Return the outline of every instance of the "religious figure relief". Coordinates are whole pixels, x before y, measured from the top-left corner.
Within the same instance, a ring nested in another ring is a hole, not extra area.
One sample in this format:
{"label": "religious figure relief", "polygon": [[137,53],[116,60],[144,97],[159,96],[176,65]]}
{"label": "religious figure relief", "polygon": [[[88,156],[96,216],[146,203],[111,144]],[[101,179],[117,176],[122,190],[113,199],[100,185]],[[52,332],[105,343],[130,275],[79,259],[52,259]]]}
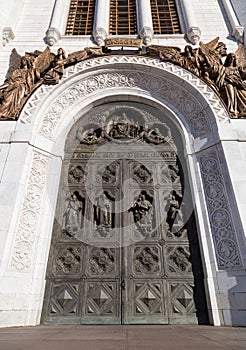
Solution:
{"label": "religious figure relief", "polygon": [[15,49],[12,52],[10,59],[10,65],[6,80],[0,87],[0,120],[15,120],[18,118],[22,108],[26,101],[34,90],[43,83],[49,85],[58,84],[63,75],[65,68],[83,60],[94,56],[103,55],[101,47],[84,48],[86,49],[69,54],[67,58],[63,49],[59,47],[57,54],[51,53],[48,46],[43,52],[36,50],[31,53],[26,53],[22,58]]}
{"label": "religious figure relief", "polygon": [[139,125],[139,122],[128,118],[124,112],[122,115],[116,115],[112,116],[105,126],[99,127],[95,125],[92,127],[87,129],[79,128],[77,131],[77,138],[81,143],[90,145],[92,144],[96,144],[100,142],[114,139],[116,140],[133,139],[155,144],[160,144],[168,142],[172,142],[172,137],[170,128],[164,123],[157,123],[149,125],[147,124],[143,125]]}
{"label": "religious figure relief", "polygon": [[176,164],[169,164],[167,165],[166,163],[162,165],[160,169],[160,174],[161,182],[163,183],[167,183],[171,184],[172,183],[178,183],[180,179],[180,170],[178,165]]}
{"label": "religious figure relief", "polygon": [[184,53],[181,53],[179,62],[181,66],[185,68],[190,70],[193,73],[198,76],[200,76],[200,70],[201,66],[200,65],[200,61],[199,50],[193,50],[193,49],[190,45],[186,45],[188,46],[185,46]]}
{"label": "religious figure relief", "polygon": [[102,139],[102,131],[100,128],[94,129],[95,128],[90,128],[90,129],[83,131],[82,129],[78,129],[77,134],[77,138],[80,142],[81,144],[85,144],[90,145],[99,143]]}
{"label": "religious figure relief", "polygon": [[172,182],[174,183],[178,182],[178,179],[180,179],[180,171],[178,165],[173,164],[169,164],[171,165],[168,165],[168,169],[169,175],[171,179]]}
{"label": "religious figure relief", "polygon": [[153,206],[149,199],[145,198],[148,197],[142,192],[135,203],[135,204],[127,211],[132,212],[134,221],[135,225],[136,223],[136,228],[144,235],[151,232],[153,224]]}
{"label": "religious figure relief", "polygon": [[[159,57],[163,61],[169,61],[182,67],[190,71],[194,74],[201,78],[219,94],[224,101],[232,118],[246,118],[246,60],[244,48],[240,43],[235,53],[226,54],[226,47],[224,43],[220,42],[218,37],[206,44],[200,42],[200,47],[194,49],[187,44],[183,53],[179,48],[160,46],[155,45],[148,47],[148,54]],[[225,61],[223,64],[222,57],[226,57]]]}
{"label": "religious figure relief", "polygon": [[65,65],[67,66],[72,65],[85,60],[86,59],[103,55],[102,47],[98,46],[93,46],[95,47],[87,47],[82,50],[74,52],[68,55]]}
{"label": "religious figure relief", "polygon": [[133,179],[137,181],[138,183],[145,184],[151,183],[153,182],[152,173],[145,165],[141,164],[137,164],[134,168],[133,175]]}
{"label": "religious figure relief", "polygon": [[109,229],[113,227],[113,222],[112,205],[112,201],[108,199],[107,195],[103,192],[96,200],[96,205],[94,205],[94,218],[96,226],[96,230],[100,233],[102,237],[106,236],[109,230]]}
{"label": "religious figure relief", "polygon": [[131,127],[132,122],[128,119],[125,113],[123,113],[122,116],[114,116],[108,125],[108,136],[115,139],[131,137],[132,125]]}
{"label": "religious figure relief", "polygon": [[64,73],[64,65],[66,62],[66,58],[65,51],[61,48],[59,48],[56,55],[51,64],[52,68],[45,74],[43,80],[44,84],[49,85],[53,85],[58,84],[59,81],[62,77]]}
{"label": "religious figure relief", "polygon": [[182,196],[177,193],[176,191],[172,191],[169,200],[167,204],[167,208],[168,208],[166,221],[167,229],[170,233],[173,229],[175,225],[175,228],[181,228],[179,227],[183,225],[183,216],[181,210]]}
{"label": "religious figure relief", "polygon": [[229,53],[226,58],[224,64],[218,58],[213,51],[207,49],[206,45],[201,42],[201,50],[206,58],[206,65],[207,63],[206,71],[208,80],[213,82],[213,85],[215,85],[218,92],[221,96],[227,106],[228,110],[233,118],[240,118],[246,116],[246,60],[244,51],[244,47],[240,44],[236,52],[234,53]]}
{"label": "religious figure relief", "polygon": [[116,174],[118,167],[119,164],[117,162],[113,162],[110,164],[105,168],[103,166],[103,173],[101,174],[102,182],[105,184],[112,184],[116,182]]}
{"label": "religious figure relief", "polygon": [[77,233],[81,230],[82,226],[82,219],[84,208],[84,202],[82,198],[76,190],[70,197],[66,199],[66,209],[63,218],[63,231],[70,237],[74,237],[76,233]]}
{"label": "religious figure relief", "polygon": [[70,166],[68,174],[68,183],[71,184],[80,184],[84,183],[84,178],[87,174],[86,172],[81,165],[76,165],[74,166]]}
{"label": "religious figure relief", "polygon": [[36,69],[33,61],[27,55],[22,57],[21,57],[16,53],[18,56],[16,65],[19,67],[12,71],[11,73],[5,81],[0,87],[0,119],[5,120],[16,120],[22,108],[28,97],[37,86],[39,86],[40,71]]}
{"label": "religious figure relief", "polygon": [[174,63],[178,64],[181,52],[181,49],[177,47],[166,46],[156,45],[151,45],[146,48],[147,52],[150,56],[158,56],[161,60],[166,61],[170,61]]}
{"label": "religious figure relief", "polygon": [[172,137],[170,128],[164,123],[160,124],[162,125],[157,124],[151,125],[145,125],[141,127],[138,134],[138,138],[146,142],[156,144],[156,145],[168,142],[172,142]]}
{"label": "religious figure relief", "polygon": [[51,68],[44,76],[43,80],[44,84],[49,85],[54,85],[59,83],[59,81],[63,76],[65,67],[79,62],[84,60],[90,56],[95,55],[101,55],[102,51],[100,47],[97,47],[93,48],[85,48],[84,50],[71,53],[66,57],[64,49],[60,48],[58,50],[51,64]]}
{"label": "religious figure relief", "polygon": [[156,127],[157,128],[146,130],[147,131],[143,134],[143,138],[148,141],[155,144],[159,144],[164,142],[166,141],[165,137],[161,134],[160,130]]}

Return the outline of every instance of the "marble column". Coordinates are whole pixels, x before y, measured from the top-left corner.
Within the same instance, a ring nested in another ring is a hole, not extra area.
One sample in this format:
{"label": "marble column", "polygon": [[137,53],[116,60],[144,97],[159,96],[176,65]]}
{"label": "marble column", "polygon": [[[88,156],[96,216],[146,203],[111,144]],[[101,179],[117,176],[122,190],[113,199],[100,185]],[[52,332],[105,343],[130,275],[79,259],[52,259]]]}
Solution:
{"label": "marble column", "polygon": [[150,1],[143,0],[139,0],[135,3],[137,3],[137,14],[138,32],[140,36],[143,40],[144,45],[149,45],[151,42],[153,35],[153,30],[152,15],[151,10]]}
{"label": "marble column", "polygon": [[70,4],[70,0],[56,0],[55,3],[49,28],[46,32],[46,39],[47,43],[51,46],[55,44],[55,43],[62,37],[60,36],[65,34],[65,26],[66,26],[69,9]]}
{"label": "marble column", "polygon": [[224,7],[231,25],[232,29],[232,36],[234,36],[236,40],[237,40],[242,43],[244,42],[244,27],[241,25],[240,24],[237,18],[231,3],[230,0],[222,0]]}
{"label": "marble column", "polygon": [[188,39],[191,43],[195,45],[195,44],[199,43],[201,35],[201,31],[198,25],[197,24],[196,19],[194,15],[192,5],[190,0],[180,0],[180,4],[182,8],[182,12],[183,14],[186,26],[186,34]]}
{"label": "marble column", "polygon": [[96,0],[93,31],[93,37],[96,42],[99,46],[103,46],[104,45],[104,41],[106,38],[108,34],[109,26],[109,16],[110,4],[110,0]]}
{"label": "marble column", "polygon": [[24,0],[8,0],[7,2],[3,1],[0,1],[0,28],[2,35],[2,45],[4,46],[9,42],[14,39],[15,35],[15,31],[18,19],[20,18],[20,14],[24,3]]}

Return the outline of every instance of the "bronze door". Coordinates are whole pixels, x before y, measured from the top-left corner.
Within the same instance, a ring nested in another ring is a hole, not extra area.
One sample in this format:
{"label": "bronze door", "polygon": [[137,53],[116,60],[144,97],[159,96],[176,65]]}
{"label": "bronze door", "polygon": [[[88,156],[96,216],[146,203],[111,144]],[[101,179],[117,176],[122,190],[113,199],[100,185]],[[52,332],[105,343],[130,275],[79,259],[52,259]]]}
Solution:
{"label": "bronze door", "polygon": [[[165,154],[168,158],[163,165],[159,163],[159,159],[155,160],[152,154],[151,160],[126,160],[122,162],[124,178],[123,184],[127,179],[135,180],[124,192],[125,198],[129,197],[126,206],[128,210],[122,210],[122,264],[121,281],[122,323],[127,324],[157,324],[198,323],[197,306],[194,299],[194,288],[201,288],[197,284],[202,283],[201,276],[201,268],[195,231],[194,219],[193,215],[184,225],[183,218],[185,208],[180,209],[180,194],[182,190],[180,175],[177,166],[177,157],[167,148]],[[171,193],[169,184],[165,183],[168,169],[175,169]],[[197,301],[205,304],[205,298],[200,295]],[[192,262],[195,258],[196,267],[193,273]]]}
{"label": "bronze door", "polygon": [[[146,137],[143,131],[135,143],[125,146],[132,134],[125,135],[124,124],[116,125],[107,132],[110,138],[110,148],[97,147],[101,144],[107,144],[108,140],[98,136],[99,132],[93,136],[91,130],[83,134],[78,145],[71,154],[67,150],[63,166],[47,272],[47,279],[42,318],[43,323],[75,324],[161,324],[206,322],[206,305],[203,286],[203,277],[196,232],[194,216],[191,212],[189,218],[185,218],[188,202],[182,204],[184,180],[185,174],[178,160],[176,147],[173,142],[164,142],[157,133],[150,130]],[[151,137],[155,137],[151,148],[143,149],[147,142],[151,143]]]}

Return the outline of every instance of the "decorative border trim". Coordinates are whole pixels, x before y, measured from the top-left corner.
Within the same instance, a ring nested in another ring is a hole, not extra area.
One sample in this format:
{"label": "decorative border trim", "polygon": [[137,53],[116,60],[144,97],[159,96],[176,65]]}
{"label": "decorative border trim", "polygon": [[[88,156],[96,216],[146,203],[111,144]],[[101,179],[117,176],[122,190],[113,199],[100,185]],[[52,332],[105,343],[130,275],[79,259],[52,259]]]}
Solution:
{"label": "decorative border trim", "polygon": [[68,111],[71,107],[85,96],[99,90],[122,88],[127,88],[128,90],[132,88],[140,88],[151,93],[151,95],[166,101],[182,113],[188,122],[192,131],[195,136],[207,134],[211,130],[210,121],[204,112],[203,108],[197,100],[188,92],[177,84],[169,80],[165,80],[157,75],[148,73],[143,74],[136,71],[125,71],[119,73],[115,71],[104,73],[96,73],[85,78],[81,81],[74,83],[60,94],[50,106],[48,110],[43,117],[41,126],[39,129],[39,134],[50,140],[55,140],[56,129],[65,111]]}
{"label": "decorative border trim", "polygon": [[218,268],[223,270],[228,269],[243,267],[240,251],[233,222],[233,217],[227,195],[227,189],[225,184],[220,166],[220,162],[216,151],[210,151],[210,152],[200,157],[199,158],[201,173],[206,200],[211,227],[216,253]]}
{"label": "decorative border trim", "polygon": [[27,182],[27,186],[22,206],[19,217],[19,221],[16,235],[10,260],[10,269],[24,272],[30,269],[32,264],[33,251],[36,237],[35,234],[40,217],[41,205],[45,187],[46,174],[49,157],[34,150],[33,154],[33,158],[28,180]]}

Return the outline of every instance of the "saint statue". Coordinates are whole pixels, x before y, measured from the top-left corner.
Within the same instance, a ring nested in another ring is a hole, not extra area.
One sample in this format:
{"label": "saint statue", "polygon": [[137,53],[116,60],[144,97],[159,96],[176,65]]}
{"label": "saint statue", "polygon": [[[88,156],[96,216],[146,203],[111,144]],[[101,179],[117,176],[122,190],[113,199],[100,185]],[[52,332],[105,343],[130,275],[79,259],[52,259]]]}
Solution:
{"label": "saint statue", "polygon": [[80,228],[81,230],[82,218],[83,204],[81,200],[78,199],[78,195],[77,193],[73,193],[70,198],[69,197],[66,201],[66,210],[64,214],[64,225],[63,223],[64,230],[70,237],[74,237],[77,231],[78,232]]}
{"label": "saint statue", "polygon": [[182,198],[174,191],[173,190],[169,203],[169,210],[168,208],[166,223],[167,221],[168,230],[171,231],[173,227],[175,221],[177,217],[180,217],[182,220],[182,215],[180,210],[180,206],[181,206],[180,202]]}
{"label": "saint statue", "polygon": [[97,200],[95,208],[95,221],[98,226],[111,227],[112,225],[112,221],[111,204],[105,193],[103,193]]}
{"label": "saint statue", "polygon": [[135,223],[140,222],[142,223],[140,224],[145,224],[149,225],[151,223],[152,215],[152,205],[150,201],[146,199],[144,194],[140,194],[138,199],[131,209],[130,209],[133,213]]}

